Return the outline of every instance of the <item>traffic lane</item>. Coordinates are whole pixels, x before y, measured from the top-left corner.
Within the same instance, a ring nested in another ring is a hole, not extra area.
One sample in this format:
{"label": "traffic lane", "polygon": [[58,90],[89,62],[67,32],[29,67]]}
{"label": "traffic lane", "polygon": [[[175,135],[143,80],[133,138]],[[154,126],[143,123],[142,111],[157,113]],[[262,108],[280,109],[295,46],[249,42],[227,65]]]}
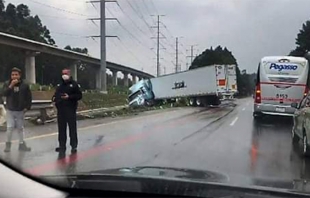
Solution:
{"label": "traffic lane", "polygon": [[[163,154],[143,165],[149,166],[150,165],[171,167],[184,168],[190,168],[200,170],[206,170],[217,171],[228,174],[235,173],[243,174],[245,169],[249,166],[247,165],[249,156],[248,154],[251,143],[251,122],[252,116],[250,116],[246,113],[246,109],[251,109],[251,99],[243,99],[237,101],[238,104],[235,109],[225,116],[213,122],[195,130],[190,133],[192,134],[186,137],[174,144]],[[239,126],[239,122],[244,119],[248,119],[243,126]]]}
{"label": "traffic lane", "polygon": [[291,132],[293,124],[293,121],[291,117],[282,117],[266,116],[261,121],[253,122],[252,135],[252,144],[250,152],[251,156],[251,173],[258,177],[270,177],[288,179],[297,179],[301,177],[295,172],[301,170],[297,167],[300,161],[296,160],[291,160],[291,157],[295,156],[294,149],[291,143]]}
{"label": "traffic lane", "polygon": [[[86,151],[90,150],[94,153],[93,148],[101,148],[106,145],[114,146],[121,143],[138,137],[159,126],[165,127],[170,122],[175,122],[179,119],[185,119],[189,116],[198,112],[206,112],[205,108],[178,108],[171,111],[162,111],[162,113],[146,115],[122,120],[115,121],[93,126],[90,126],[79,130],[79,154],[84,152],[83,156],[88,155]],[[39,172],[45,172],[46,167],[50,167],[53,162],[58,162],[58,157],[54,150],[57,145],[57,138],[56,134],[51,136],[39,136],[39,138],[33,137],[27,141],[32,147],[33,151],[29,153],[24,153],[22,154],[17,151],[17,144],[13,145],[12,153],[3,154],[2,158],[7,161],[11,162],[11,163],[20,167],[25,170],[34,170],[33,168],[41,165]],[[71,157],[70,160],[75,159]]]}
{"label": "traffic lane", "polygon": [[279,179],[288,180],[310,178],[309,174],[310,170],[309,159],[304,159],[299,153],[300,147],[292,147],[291,140],[291,135],[292,119],[283,117],[267,117],[261,122],[253,122],[252,113],[253,106],[252,99],[240,100],[238,106],[229,115],[206,127],[199,132],[179,143],[175,145],[172,145],[159,155],[143,164],[143,166],[155,166],[185,168],[189,168],[201,170],[209,170],[223,173],[230,177],[232,183],[249,184],[248,178],[258,178]]}
{"label": "traffic lane", "polygon": [[[70,158],[66,158],[66,162],[63,166],[59,166],[50,171],[45,171],[47,174],[88,172],[123,167],[131,167],[142,166],[149,163],[153,166],[153,160],[161,156],[165,153],[169,153],[172,146],[176,145],[194,133],[219,119],[228,115],[233,110],[233,106],[224,108],[213,109],[209,111],[199,112],[186,117],[181,117],[170,122],[157,128],[147,129],[143,136],[137,137],[134,141],[130,141],[126,144],[119,147],[113,145],[95,148],[98,152],[92,150],[85,153],[92,153],[85,157],[84,153],[79,153],[82,157],[77,160],[70,160]],[[166,159],[167,161],[174,160],[168,156]]]}
{"label": "traffic lane", "polygon": [[248,179],[253,178],[275,179],[278,180],[309,179],[309,173],[310,167],[308,159],[304,159],[299,153],[299,147],[292,147],[290,133],[292,125],[292,118],[272,117],[267,117],[260,122],[254,122],[252,116],[252,110],[253,106],[252,99],[237,100],[238,105],[235,109],[227,108],[222,108],[212,111],[198,112],[190,114],[186,116],[177,116],[169,120],[163,120],[165,125],[152,125],[152,127],[145,127],[145,132],[140,131],[136,135],[127,137],[117,142],[115,147],[115,141],[109,142],[101,147],[94,147],[79,155],[75,156],[70,156],[61,161],[57,166],[44,168],[40,170],[40,166],[34,167],[41,174],[75,173],[109,169],[113,168],[143,166],[155,166],[166,167],[187,168],[216,171],[227,175],[232,183],[241,185],[256,184],[256,180]]}
{"label": "traffic lane", "polygon": [[[137,113],[133,115],[126,116],[101,118],[93,119],[78,120],[77,125],[79,129],[91,126],[118,121],[127,119],[131,119],[133,117],[138,117],[156,114],[159,113],[171,111],[176,110],[174,109],[165,109],[161,110],[158,110],[148,111]],[[48,136],[53,136],[57,135],[58,128],[56,122],[43,125],[35,125],[26,122],[24,132],[25,130],[25,136],[26,140],[40,138]],[[0,132],[0,145],[4,145],[4,144],[6,140],[6,136],[5,132]],[[17,132],[13,133],[13,142],[17,142],[18,141],[18,137]]]}

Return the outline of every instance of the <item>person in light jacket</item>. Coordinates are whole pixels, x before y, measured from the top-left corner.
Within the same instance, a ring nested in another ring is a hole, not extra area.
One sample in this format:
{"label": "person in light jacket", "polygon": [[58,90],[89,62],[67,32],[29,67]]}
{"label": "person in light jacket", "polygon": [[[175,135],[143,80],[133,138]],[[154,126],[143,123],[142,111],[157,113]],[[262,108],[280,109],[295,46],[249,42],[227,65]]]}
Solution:
{"label": "person in light jacket", "polygon": [[14,67],[11,71],[11,76],[10,80],[3,84],[2,96],[6,97],[6,109],[7,131],[7,139],[4,152],[11,152],[11,148],[12,134],[15,127],[18,131],[19,139],[19,151],[31,151],[31,148],[27,146],[24,140],[24,116],[26,111],[31,109],[32,100],[32,96],[31,91],[28,84],[24,82],[21,78],[22,71],[18,68]]}

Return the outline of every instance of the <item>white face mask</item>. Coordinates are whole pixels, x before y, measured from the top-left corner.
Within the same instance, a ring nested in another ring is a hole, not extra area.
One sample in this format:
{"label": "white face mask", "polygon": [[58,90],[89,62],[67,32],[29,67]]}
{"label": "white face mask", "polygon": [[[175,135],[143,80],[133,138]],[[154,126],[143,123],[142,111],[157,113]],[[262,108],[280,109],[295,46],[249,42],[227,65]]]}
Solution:
{"label": "white face mask", "polygon": [[65,74],[63,76],[62,74],[62,79],[65,80],[65,81],[70,79],[70,76]]}

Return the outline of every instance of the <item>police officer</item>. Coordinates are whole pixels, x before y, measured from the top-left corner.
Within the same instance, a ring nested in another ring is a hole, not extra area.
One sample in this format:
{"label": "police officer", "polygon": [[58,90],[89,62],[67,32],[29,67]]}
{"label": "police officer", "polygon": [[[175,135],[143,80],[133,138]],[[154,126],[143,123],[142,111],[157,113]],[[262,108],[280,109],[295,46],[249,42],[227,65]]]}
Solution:
{"label": "police officer", "polygon": [[58,84],[54,95],[52,99],[57,109],[58,133],[59,148],[58,146],[55,151],[61,153],[66,151],[66,147],[67,133],[66,134],[67,123],[69,127],[69,133],[71,149],[72,154],[77,152],[78,139],[77,136],[77,130],[76,113],[78,105],[78,101],[82,99],[82,92],[80,91],[80,87],[77,83],[71,76],[71,73],[69,69],[62,69],[62,83]]}

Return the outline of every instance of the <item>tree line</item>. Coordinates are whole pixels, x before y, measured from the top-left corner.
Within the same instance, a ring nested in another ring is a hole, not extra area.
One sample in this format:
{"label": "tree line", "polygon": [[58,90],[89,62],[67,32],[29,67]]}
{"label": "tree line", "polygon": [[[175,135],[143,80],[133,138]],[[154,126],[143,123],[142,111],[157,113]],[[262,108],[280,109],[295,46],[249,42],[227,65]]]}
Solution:
{"label": "tree line", "polygon": [[302,23],[302,28],[300,29],[298,34],[297,35],[295,40],[296,48],[291,51],[290,51],[289,55],[291,56],[304,57],[306,53],[310,51],[310,20],[307,20],[303,25]]}

